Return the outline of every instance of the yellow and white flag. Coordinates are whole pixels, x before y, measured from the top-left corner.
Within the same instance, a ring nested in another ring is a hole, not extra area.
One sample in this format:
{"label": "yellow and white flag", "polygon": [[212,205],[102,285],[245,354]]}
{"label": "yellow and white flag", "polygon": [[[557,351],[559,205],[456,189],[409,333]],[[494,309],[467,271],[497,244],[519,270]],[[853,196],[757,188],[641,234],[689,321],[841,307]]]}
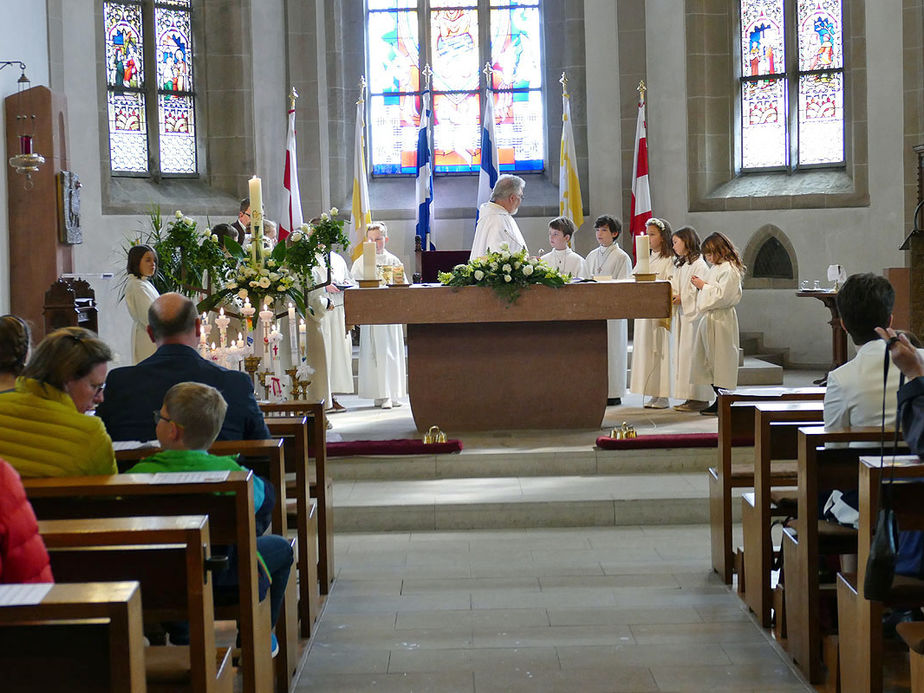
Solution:
{"label": "yellow and white flag", "polygon": [[365,239],[366,226],[372,221],[369,199],[368,181],[366,167],[364,139],[364,100],[362,96],[357,103],[355,136],[353,182],[350,229],[349,235],[352,245],[351,255],[354,260],[362,256],[362,245]]}
{"label": "yellow and white flag", "polygon": [[579,229],[584,220],[582,209],[582,202],[580,186],[577,169],[577,163],[571,117],[570,100],[565,79],[563,74],[563,102],[562,129],[560,155],[560,179],[559,183],[560,193],[560,215],[571,219]]}

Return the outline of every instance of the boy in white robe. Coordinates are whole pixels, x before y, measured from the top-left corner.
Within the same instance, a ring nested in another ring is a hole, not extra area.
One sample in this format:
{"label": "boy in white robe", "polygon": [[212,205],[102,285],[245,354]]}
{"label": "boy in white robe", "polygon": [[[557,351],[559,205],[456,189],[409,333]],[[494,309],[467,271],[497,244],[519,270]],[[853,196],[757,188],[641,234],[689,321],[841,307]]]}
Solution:
{"label": "boy in white robe", "polygon": [[540,258],[564,275],[568,275],[572,278],[587,278],[587,271],[584,258],[570,248],[571,241],[576,230],[573,221],[566,217],[557,217],[549,222],[549,240],[552,250]]}
{"label": "boy in white robe", "polygon": [[[621,222],[612,216],[604,215],[597,218],[594,224],[596,237],[599,247],[590,252],[585,261],[589,277],[622,280],[631,279],[631,258],[615,243],[621,232]],[[627,319],[607,320],[608,362],[608,405],[619,405],[626,390],[627,362],[626,358],[628,345],[627,332]]]}
{"label": "boy in white robe", "polygon": [[[373,399],[375,406],[387,409],[402,405],[397,399],[406,395],[406,374],[404,338],[402,325],[362,325],[360,332],[359,397]],[[376,244],[376,266],[402,266],[399,259],[384,248],[387,238],[387,227],[382,223],[372,223],[367,227],[366,239]],[[359,257],[353,264],[351,273],[354,280],[367,279],[363,274],[363,258]],[[405,274],[404,283],[408,283]]]}
{"label": "boy in white robe", "polygon": [[[634,324],[633,357],[629,390],[650,399],[643,403],[645,408],[664,409],[668,407],[671,385],[671,336],[669,322],[662,319],[635,319]],[[655,274],[657,280],[671,281],[674,269],[671,242],[672,228],[666,220],[651,217],[646,224],[646,232],[649,238],[650,249],[649,260],[649,272]]]}

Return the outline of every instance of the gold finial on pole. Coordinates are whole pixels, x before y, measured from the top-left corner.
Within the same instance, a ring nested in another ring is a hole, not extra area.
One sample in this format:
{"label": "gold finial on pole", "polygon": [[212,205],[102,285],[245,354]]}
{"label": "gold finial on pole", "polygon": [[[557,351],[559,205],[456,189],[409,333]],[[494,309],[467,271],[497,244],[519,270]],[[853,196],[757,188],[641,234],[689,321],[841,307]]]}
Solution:
{"label": "gold finial on pole", "polygon": [[491,88],[490,82],[494,71],[490,61],[487,61],[482,71],[486,77],[488,81],[488,87]]}
{"label": "gold finial on pole", "polygon": [[568,96],[567,83],[568,85],[568,79],[565,72],[563,72],[559,81],[562,86],[562,91],[564,96]]}
{"label": "gold finial on pole", "polygon": [[366,80],[363,74],[360,79],[359,85],[360,89],[360,96],[356,103],[364,102],[365,93],[366,89]]}
{"label": "gold finial on pole", "polygon": [[645,85],[644,80],[640,80],[639,84],[637,88],[640,96],[640,102],[643,103],[645,102],[645,92],[647,91],[647,87]]}
{"label": "gold finial on pole", "polygon": [[430,85],[431,79],[433,72],[428,62],[422,71],[422,75],[424,76],[425,80],[425,89],[429,89]]}
{"label": "gold finial on pole", "polygon": [[289,93],[288,97],[289,101],[289,110],[295,110],[295,104],[298,97],[297,91],[294,86],[292,86]]}

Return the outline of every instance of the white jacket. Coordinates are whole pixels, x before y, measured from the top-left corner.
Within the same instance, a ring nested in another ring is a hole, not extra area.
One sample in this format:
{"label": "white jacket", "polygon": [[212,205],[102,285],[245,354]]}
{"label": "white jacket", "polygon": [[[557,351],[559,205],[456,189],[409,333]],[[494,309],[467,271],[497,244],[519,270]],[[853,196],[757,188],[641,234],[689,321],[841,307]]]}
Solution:
{"label": "white jacket", "polygon": [[[880,339],[875,339],[860,346],[855,357],[829,373],[824,400],[824,423],[826,428],[838,428],[868,426],[880,426],[882,422],[883,382],[883,368],[886,343]],[[885,423],[887,427],[894,427],[897,406],[896,401],[900,372],[894,365],[890,363],[887,388],[885,395]],[[924,350],[918,351],[924,355]]]}
{"label": "white jacket", "polygon": [[486,202],[479,207],[479,216],[470,256],[470,260],[483,256],[490,252],[497,252],[501,250],[502,244],[506,243],[510,252],[515,253],[526,248],[526,243],[512,215],[503,207],[492,202]]}

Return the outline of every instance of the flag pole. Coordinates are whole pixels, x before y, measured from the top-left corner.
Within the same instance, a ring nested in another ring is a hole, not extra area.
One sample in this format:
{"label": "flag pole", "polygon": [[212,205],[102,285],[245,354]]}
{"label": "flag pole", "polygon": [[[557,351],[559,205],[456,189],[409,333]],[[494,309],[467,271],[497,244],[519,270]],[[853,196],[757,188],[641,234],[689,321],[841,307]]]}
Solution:
{"label": "flag pole", "polygon": [[[424,92],[430,92],[431,79],[433,71],[429,63],[426,63],[424,68],[422,71],[425,81],[425,85]],[[424,241],[424,250],[432,250],[431,237],[431,233],[428,227],[428,229]],[[426,135],[428,142],[428,150],[432,152],[432,148],[430,146],[430,134],[429,129]],[[431,172],[433,163],[431,160]],[[431,189],[430,193],[432,196],[433,192]],[[428,126],[433,124],[428,122]]]}
{"label": "flag pole", "polygon": [[645,104],[645,95],[647,88],[645,85],[644,80],[640,80],[637,90],[639,92],[640,104]]}

